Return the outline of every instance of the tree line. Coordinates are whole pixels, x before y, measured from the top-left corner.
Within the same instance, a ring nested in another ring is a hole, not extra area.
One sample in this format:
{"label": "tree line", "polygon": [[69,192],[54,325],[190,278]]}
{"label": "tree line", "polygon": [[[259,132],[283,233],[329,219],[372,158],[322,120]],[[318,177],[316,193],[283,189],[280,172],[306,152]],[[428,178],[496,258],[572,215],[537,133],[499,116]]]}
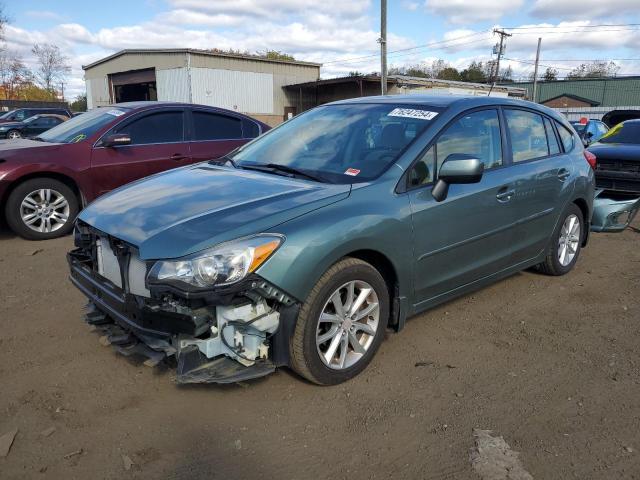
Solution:
{"label": "tree line", "polygon": [[61,51],[58,46],[47,43],[36,44],[32,46],[31,51],[34,61],[30,68],[19,53],[8,50],[4,41],[5,28],[8,22],[0,4],[0,57],[0,98],[7,100],[29,100],[52,101],[62,99],[64,82],[71,69],[68,58]]}
{"label": "tree line", "polygon": [[[494,61],[473,61],[465,68],[459,69],[442,59],[437,59],[430,63],[426,62],[407,66],[391,67],[388,72],[389,75],[402,75],[425,78],[477,83],[487,83],[495,81],[500,84],[516,82],[511,66],[501,69],[496,77],[495,70],[496,66]],[[597,60],[589,63],[584,63],[570,70],[564,78],[570,80],[575,79],[606,78],[615,76],[621,68],[614,61],[601,61]],[[558,69],[548,66],[538,73],[538,80],[547,81],[560,80]],[[364,73],[357,71],[351,71],[348,76],[364,76]],[[529,81],[534,81],[534,75],[531,73],[524,78]]]}

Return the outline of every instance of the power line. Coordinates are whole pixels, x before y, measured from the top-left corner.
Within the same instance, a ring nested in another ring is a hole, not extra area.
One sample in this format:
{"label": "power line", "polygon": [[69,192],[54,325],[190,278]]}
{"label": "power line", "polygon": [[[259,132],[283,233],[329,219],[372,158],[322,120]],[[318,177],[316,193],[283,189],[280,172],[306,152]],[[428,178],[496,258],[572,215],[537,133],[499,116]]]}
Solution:
{"label": "power line", "polygon": [[[411,47],[389,51],[388,54],[392,54],[414,50],[428,48],[432,48],[438,45],[445,44],[480,35],[486,35],[489,31],[484,31],[482,32],[476,32],[451,39],[438,41],[412,47]],[[349,63],[355,61],[377,57],[379,56],[379,53],[372,54],[340,60],[335,60],[327,62],[322,62],[323,66],[338,63]],[[453,44],[452,46],[457,46],[459,45]]]}
{"label": "power line", "polygon": [[578,25],[571,25],[563,26],[559,25],[553,26],[529,26],[511,27],[505,26],[504,29],[514,30],[531,29],[537,29],[570,28],[591,28],[614,27],[640,26],[640,23],[625,23],[623,24],[600,24]]}

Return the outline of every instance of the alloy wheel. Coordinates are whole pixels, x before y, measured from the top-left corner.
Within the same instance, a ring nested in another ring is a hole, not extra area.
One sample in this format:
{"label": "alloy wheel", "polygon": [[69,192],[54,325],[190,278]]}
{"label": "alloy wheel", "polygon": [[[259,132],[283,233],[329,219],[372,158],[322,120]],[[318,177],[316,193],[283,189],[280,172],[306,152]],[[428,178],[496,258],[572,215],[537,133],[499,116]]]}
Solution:
{"label": "alloy wheel", "polygon": [[362,359],[372,344],[380,323],[380,312],[378,296],[373,287],[365,281],[355,280],[346,283],[332,293],[322,309],[316,331],[316,344],[318,353],[323,363],[329,368],[339,370],[346,369],[352,366]]}
{"label": "alloy wheel", "polygon": [[560,264],[564,267],[568,266],[573,260],[577,252],[581,236],[581,230],[580,221],[575,214],[570,214],[565,220],[561,228],[558,244],[558,259]]}
{"label": "alloy wheel", "polygon": [[10,131],[8,134],[8,138],[11,139],[16,139],[21,138],[21,134],[17,131],[13,130],[15,131]]}
{"label": "alloy wheel", "polygon": [[23,200],[20,206],[20,215],[22,220],[27,227],[36,232],[45,233],[53,232],[61,228],[67,223],[70,212],[70,208],[69,203],[65,197],[57,191],[52,189],[38,189],[28,194]]}

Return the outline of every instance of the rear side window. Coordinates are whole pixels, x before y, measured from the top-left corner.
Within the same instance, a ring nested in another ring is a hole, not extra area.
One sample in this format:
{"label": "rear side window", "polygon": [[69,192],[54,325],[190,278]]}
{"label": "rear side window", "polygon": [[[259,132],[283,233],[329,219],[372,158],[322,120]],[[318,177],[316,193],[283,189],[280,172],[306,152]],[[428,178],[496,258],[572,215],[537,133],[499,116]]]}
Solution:
{"label": "rear side window", "polygon": [[527,111],[506,109],[505,113],[507,124],[507,128],[510,135],[512,148],[513,162],[516,163],[534,159],[544,157],[549,155],[549,148],[542,115]]}
{"label": "rear side window", "polygon": [[254,138],[260,135],[260,131],[258,125],[254,122],[250,120],[243,120],[243,127],[242,125],[243,133],[243,138]]}
{"label": "rear side window", "polygon": [[168,143],[183,142],[183,115],[181,111],[164,112],[154,113],[135,120],[127,125],[118,130],[118,133],[128,133],[131,138],[131,144],[134,145]]}
{"label": "rear side window", "polygon": [[198,141],[213,140],[217,140],[238,139],[243,138],[242,131],[242,124],[241,120],[233,117],[205,112],[197,111],[193,111],[194,133],[194,140]]}
{"label": "rear side window", "polygon": [[544,120],[549,148],[549,154],[554,155],[560,153],[561,150],[555,133],[551,121],[547,118],[545,116]]}
{"label": "rear side window", "polygon": [[572,133],[562,125],[558,123],[556,123],[560,138],[564,148],[564,152],[569,152],[573,150],[575,145],[575,141],[573,133]]}

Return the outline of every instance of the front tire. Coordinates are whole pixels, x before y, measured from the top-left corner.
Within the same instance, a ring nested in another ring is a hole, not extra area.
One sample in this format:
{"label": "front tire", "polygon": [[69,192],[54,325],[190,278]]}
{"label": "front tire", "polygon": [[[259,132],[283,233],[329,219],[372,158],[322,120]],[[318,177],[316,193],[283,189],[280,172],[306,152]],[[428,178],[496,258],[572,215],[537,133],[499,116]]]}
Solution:
{"label": "front tire", "polygon": [[572,270],[578,260],[584,236],[584,221],[582,212],[577,205],[571,204],[565,211],[559,224],[550,241],[545,261],[538,265],[538,269],[542,272],[548,275],[558,276],[563,275]]}
{"label": "front tire", "polygon": [[8,225],[17,235],[30,240],[44,240],[58,237],[68,234],[73,228],[73,223],[79,211],[79,205],[77,197],[69,187],[60,181],[49,178],[36,178],[23,182],[12,191],[7,200],[5,213]]}
{"label": "front tire", "polygon": [[10,139],[17,139],[22,137],[20,131],[16,130],[9,130],[11,131],[7,132],[7,138]]}
{"label": "front tire", "polygon": [[314,287],[300,310],[294,334],[291,340],[291,350],[292,368],[299,374],[313,383],[324,385],[333,385],[349,380],[364,370],[368,365],[382,342],[389,317],[389,293],[386,283],[378,271],[368,263],[354,258],[345,258],[332,266],[320,279]]}

